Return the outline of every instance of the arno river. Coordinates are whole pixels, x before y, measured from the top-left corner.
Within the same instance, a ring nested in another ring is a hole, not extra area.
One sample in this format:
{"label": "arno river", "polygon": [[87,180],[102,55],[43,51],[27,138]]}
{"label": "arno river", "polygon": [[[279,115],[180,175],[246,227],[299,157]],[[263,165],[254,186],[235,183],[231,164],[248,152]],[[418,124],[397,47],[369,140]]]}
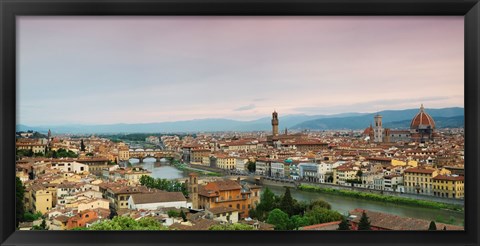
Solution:
{"label": "arno river", "polygon": [[[300,201],[309,201],[317,199],[321,199],[331,204],[332,209],[344,214],[356,208],[361,208],[369,210],[394,214],[401,216],[430,220],[443,220],[438,222],[453,223],[457,225],[463,225],[464,217],[464,212],[458,212],[435,209],[424,208],[386,203],[374,201],[358,199],[354,198],[328,194],[315,193],[291,189],[292,197]],[[160,163],[148,162],[151,161],[156,161],[153,159],[146,159],[142,165],[143,167],[152,172],[152,177],[159,178],[173,179],[186,177],[186,173],[164,163]],[[269,189],[276,194],[279,195],[283,194],[285,190],[283,187],[273,186],[268,186]],[[131,163],[136,163],[136,161],[132,159]]]}

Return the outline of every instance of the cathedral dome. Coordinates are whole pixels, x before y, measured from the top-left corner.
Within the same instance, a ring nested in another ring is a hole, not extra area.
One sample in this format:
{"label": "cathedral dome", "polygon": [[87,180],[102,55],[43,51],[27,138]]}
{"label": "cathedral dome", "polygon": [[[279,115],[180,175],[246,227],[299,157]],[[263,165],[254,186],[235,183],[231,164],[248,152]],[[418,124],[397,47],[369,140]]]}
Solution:
{"label": "cathedral dome", "polygon": [[435,123],[432,117],[427,113],[426,113],[422,104],[420,108],[420,110],[412,120],[411,122],[410,129],[424,129],[429,128],[434,129],[435,127]]}

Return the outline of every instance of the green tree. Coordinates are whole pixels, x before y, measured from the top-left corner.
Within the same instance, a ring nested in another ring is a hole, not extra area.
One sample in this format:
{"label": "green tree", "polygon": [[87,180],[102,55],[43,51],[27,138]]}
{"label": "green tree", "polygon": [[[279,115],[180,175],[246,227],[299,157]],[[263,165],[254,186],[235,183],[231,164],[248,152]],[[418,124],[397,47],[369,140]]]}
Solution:
{"label": "green tree", "polygon": [[437,230],[436,223],[433,221],[431,221],[429,225],[428,231],[429,230]]}
{"label": "green tree", "polygon": [[294,199],[294,203],[293,214],[296,215],[301,215],[303,216],[306,210],[308,210],[309,205],[308,202],[304,201],[298,201]]}
{"label": "green tree", "polygon": [[33,226],[31,230],[48,230],[48,227],[47,227],[45,218],[44,218],[41,223],[42,224]]}
{"label": "green tree", "polygon": [[179,215],[181,214],[177,211],[173,210],[169,210],[167,213],[170,218],[173,218],[181,216]]}
{"label": "green tree", "polygon": [[358,170],[356,174],[357,179],[358,178],[362,178],[361,177],[363,174],[364,173],[360,170]]}
{"label": "green tree", "polygon": [[371,227],[369,219],[365,212],[366,211],[363,211],[358,226],[358,230],[371,230]]}
{"label": "green tree", "polygon": [[316,206],[311,210],[306,212],[304,216],[308,218],[310,224],[318,224],[336,221],[340,221],[341,220],[343,216],[339,213],[337,211],[329,210],[328,209]]}
{"label": "green tree", "polygon": [[276,231],[277,230],[286,230],[288,229],[289,219],[288,214],[277,208],[270,212],[268,216],[267,223],[274,225]]}
{"label": "green tree", "polygon": [[247,225],[239,223],[233,223],[235,224],[221,225],[214,225],[209,228],[209,230],[255,230],[255,228],[249,225]]}
{"label": "green tree", "polygon": [[16,178],[16,198],[15,196],[16,202],[16,227],[18,227],[19,223],[19,222],[24,221],[24,215],[25,211],[24,206],[24,200],[25,188],[23,185],[22,181],[17,177]]}
{"label": "green tree", "polygon": [[327,202],[323,200],[319,199],[316,200],[310,203],[308,208],[310,209],[308,210],[311,210],[315,208],[315,207],[319,207],[324,208],[329,210],[331,209],[331,205]]}
{"label": "green tree", "polygon": [[128,217],[119,216],[115,216],[113,219],[100,222],[94,224],[88,228],[82,229],[78,228],[74,228],[74,230],[109,230],[107,231],[116,230],[164,230],[168,229],[163,226],[155,219],[151,217],[145,217],[138,220],[138,221],[132,218]]}
{"label": "green tree", "polygon": [[277,199],[274,193],[267,187],[261,196],[260,203],[257,205],[256,210],[254,214],[256,215],[256,218],[263,221],[264,220],[268,217],[268,213],[273,210],[276,206],[276,201]]}
{"label": "green tree", "polygon": [[339,226],[337,230],[341,230],[346,231],[350,230],[350,225],[346,219],[344,216],[339,224]]}
{"label": "green tree", "polygon": [[293,229],[297,230],[301,227],[307,226],[310,225],[309,219],[307,217],[299,215],[295,215],[290,218],[290,219],[292,227],[288,229],[294,230]]}
{"label": "green tree", "polygon": [[24,219],[23,221],[31,222],[36,220],[42,217],[43,216],[41,212],[36,212],[38,213],[33,214],[29,212],[25,212],[23,217]]}
{"label": "green tree", "polygon": [[183,221],[186,222],[187,220],[186,214],[185,214],[183,210],[181,210],[180,213],[180,217],[182,217]]}
{"label": "green tree", "polygon": [[287,186],[284,194],[281,199],[280,204],[280,209],[285,212],[290,216],[292,216],[294,212],[294,200],[291,195],[290,188],[288,187]]}
{"label": "green tree", "polygon": [[83,152],[85,152],[85,145],[83,139],[81,139],[80,150]]}
{"label": "green tree", "polygon": [[256,171],[256,163],[254,162],[248,161],[247,163],[247,167],[248,171],[253,173],[254,172]]}

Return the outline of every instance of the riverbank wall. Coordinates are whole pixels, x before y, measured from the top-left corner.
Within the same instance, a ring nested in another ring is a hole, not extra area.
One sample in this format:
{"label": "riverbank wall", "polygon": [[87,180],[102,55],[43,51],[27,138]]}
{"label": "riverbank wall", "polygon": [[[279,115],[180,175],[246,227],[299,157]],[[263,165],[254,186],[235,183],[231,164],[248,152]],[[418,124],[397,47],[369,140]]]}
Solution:
{"label": "riverbank wall", "polygon": [[345,186],[323,183],[297,182],[287,182],[278,180],[266,179],[261,179],[260,184],[263,185],[283,187],[290,187],[295,188],[301,185],[314,186],[314,187],[335,189],[340,190],[354,191],[368,193],[390,196],[415,199],[436,202],[460,206],[464,206],[464,199],[452,199],[432,196],[419,194],[405,193],[398,192],[377,190],[369,189],[358,187]]}
{"label": "riverbank wall", "polygon": [[343,186],[329,184],[321,183],[316,183],[300,182],[300,185],[304,185],[317,187],[322,188],[328,188],[340,190],[356,191],[360,192],[377,194],[382,195],[399,197],[423,200],[442,203],[461,206],[464,206],[464,199],[452,199],[432,196],[419,194],[405,193],[369,189],[357,187]]}
{"label": "riverbank wall", "polygon": [[260,179],[260,185],[274,186],[285,187],[295,188],[297,187],[295,183],[291,182],[284,182],[275,180],[265,179]]}

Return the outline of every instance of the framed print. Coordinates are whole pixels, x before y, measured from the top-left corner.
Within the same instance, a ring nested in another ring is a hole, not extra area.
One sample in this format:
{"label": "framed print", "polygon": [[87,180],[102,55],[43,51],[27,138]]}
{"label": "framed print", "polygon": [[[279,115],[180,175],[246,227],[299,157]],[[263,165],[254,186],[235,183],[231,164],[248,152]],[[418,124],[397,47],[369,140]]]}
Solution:
{"label": "framed print", "polygon": [[479,81],[478,76],[480,7],[477,1],[300,1],[127,1],[18,1],[2,0],[1,164],[1,245],[72,244],[254,244],[402,244],[478,245],[478,129]]}

